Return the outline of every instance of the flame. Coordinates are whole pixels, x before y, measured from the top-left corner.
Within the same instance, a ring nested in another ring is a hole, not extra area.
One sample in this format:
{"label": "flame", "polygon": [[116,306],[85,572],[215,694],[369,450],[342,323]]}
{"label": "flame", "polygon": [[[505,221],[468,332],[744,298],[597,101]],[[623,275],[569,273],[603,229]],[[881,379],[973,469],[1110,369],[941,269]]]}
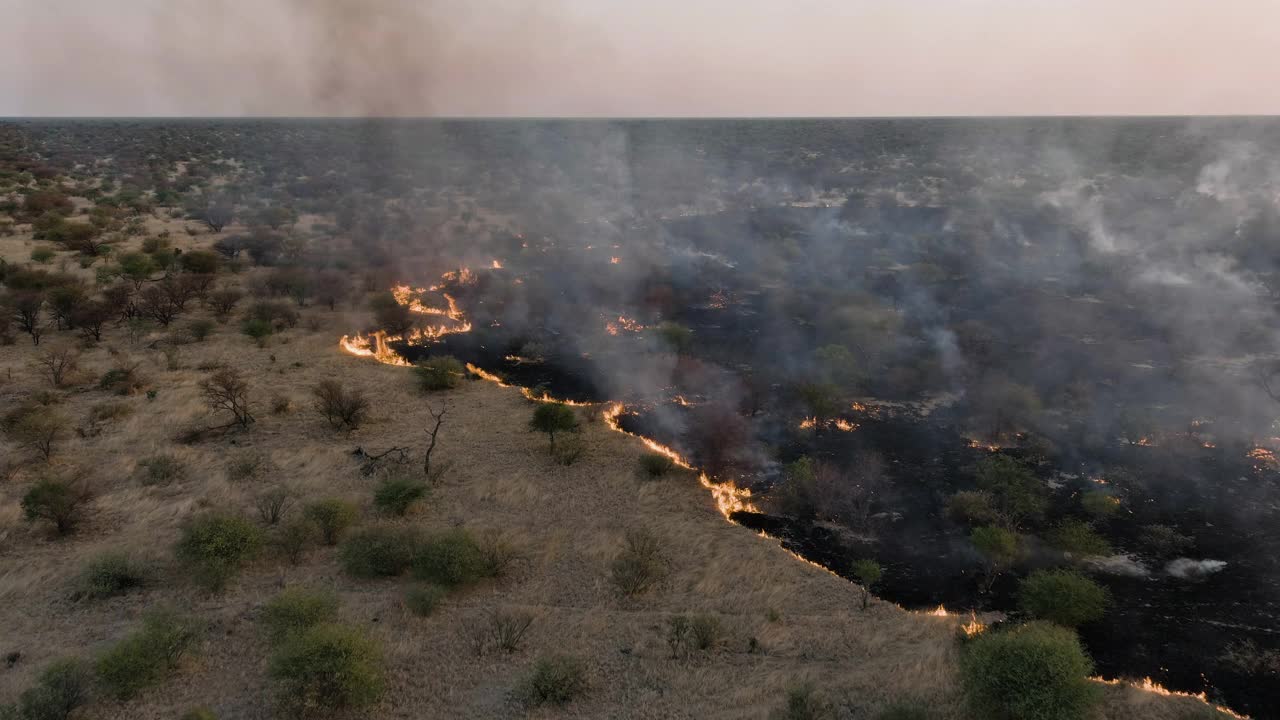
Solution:
{"label": "flame", "polygon": [[410,364],[407,360],[395,353],[389,346],[389,342],[399,340],[399,336],[388,337],[383,331],[377,331],[368,337],[359,334],[352,336],[343,335],[339,342],[340,347],[350,354],[362,357],[372,357],[380,363],[397,366],[409,366]]}
{"label": "flame", "polygon": [[948,617],[950,614],[943,605],[940,604],[937,608],[928,614],[939,617]]}
{"label": "flame", "polygon": [[808,417],[801,421],[799,428],[803,430],[815,429],[821,427],[827,429],[833,429],[845,432],[852,432],[858,429],[859,425],[851,422],[842,418],[837,418],[824,420],[820,420],[815,417]]}
{"label": "flame", "polygon": [[610,263],[615,265],[620,264],[621,260],[621,258],[616,256],[614,256],[610,258]]}
{"label": "flame", "polygon": [[967,637],[973,637],[980,634],[986,630],[986,625],[977,619],[976,612],[971,612],[971,616],[970,621],[962,625],[961,629]]}
{"label": "flame", "polygon": [[1002,448],[998,445],[986,443],[975,439],[968,439],[967,443],[969,447],[977,449],[984,449],[990,452],[996,452]]}
{"label": "flame", "polygon": [[521,392],[523,396],[530,400],[538,402],[559,404],[576,407],[583,407],[593,405],[597,403],[555,398],[545,391],[540,395],[536,395],[528,388],[522,387]]}
{"label": "flame", "polygon": [[1151,438],[1147,436],[1143,436],[1138,439],[1135,444],[1139,446],[1150,447],[1156,445]]}
{"label": "flame", "polygon": [[1274,452],[1268,449],[1260,447],[1256,447],[1247,452],[1247,457],[1251,459],[1254,463],[1254,468],[1258,470],[1277,468],[1280,464]]}
{"label": "flame", "polygon": [[498,259],[493,259],[491,265],[492,269],[504,269],[502,264]]}
{"label": "flame", "polygon": [[646,326],[632,319],[619,315],[616,321],[610,321],[606,323],[606,333],[616,336],[623,330],[630,332],[637,333],[646,329]]}
{"label": "flame", "polygon": [[[751,500],[752,495],[750,489],[738,487],[731,482],[713,483],[706,473],[699,473],[699,483],[710,491],[721,514],[727,519],[735,512],[759,512],[758,508]],[[695,469],[690,462],[673,449],[646,437],[627,431],[621,427],[618,419],[624,412],[624,405],[618,401],[605,410],[602,416],[609,428],[617,432],[639,438],[648,449],[671,459],[676,465],[686,469]]]}
{"label": "flame", "polygon": [[1145,677],[1141,681],[1121,679],[1109,679],[1096,676],[1089,679],[1108,685],[1125,685],[1139,690],[1164,696],[1192,698],[1198,700],[1224,715],[1241,720],[1250,720],[1248,716],[1237,713],[1227,707],[1210,702],[1205,692],[1193,693],[1170,690],[1162,686],[1149,677]]}
{"label": "flame", "polygon": [[695,403],[693,403],[687,399],[682,395],[676,395],[670,400],[675,404],[685,407],[693,407]]}
{"label": "flame", "polygon": [[502,387],[509,387],[509,385],[498,376],[488,372],[471,363],[467,363],[466,368],[468,371],[482,379],[492,382]]}

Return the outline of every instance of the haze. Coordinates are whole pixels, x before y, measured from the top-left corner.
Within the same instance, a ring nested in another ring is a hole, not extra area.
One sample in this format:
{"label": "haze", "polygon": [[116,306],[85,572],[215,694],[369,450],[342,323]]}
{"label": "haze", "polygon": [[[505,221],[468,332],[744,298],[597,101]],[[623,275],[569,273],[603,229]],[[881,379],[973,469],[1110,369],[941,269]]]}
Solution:
{"label": "haze", "polygon": [[1274,42],[1280,7],[1271,0],[899,0],[893,2],[794,0],[656,0],[639,4],[609,0],[436,0],[431,2],[331,0],[118,0],[106,4],[82,0],[0,0],[0,116],[438,115],[443,116],[763,116],[1276,114],[1280,98],[1268,89],[1277,69]]}

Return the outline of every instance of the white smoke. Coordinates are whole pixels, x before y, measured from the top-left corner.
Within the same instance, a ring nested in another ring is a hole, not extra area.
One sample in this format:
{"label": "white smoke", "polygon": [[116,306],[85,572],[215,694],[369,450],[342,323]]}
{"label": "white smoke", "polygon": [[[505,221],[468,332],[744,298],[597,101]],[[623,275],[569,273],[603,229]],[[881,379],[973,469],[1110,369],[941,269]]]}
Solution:
{"label": "white smoke", "polygon": [[1177,578],[1190,580],[1199,579],[1221,571],[1228,565],[1225,561],[1208,559],[1204,560],[1197,560],[1189,558],[1178,558],[1168,563],[1165,568],[1165,572],[1169,575]]}

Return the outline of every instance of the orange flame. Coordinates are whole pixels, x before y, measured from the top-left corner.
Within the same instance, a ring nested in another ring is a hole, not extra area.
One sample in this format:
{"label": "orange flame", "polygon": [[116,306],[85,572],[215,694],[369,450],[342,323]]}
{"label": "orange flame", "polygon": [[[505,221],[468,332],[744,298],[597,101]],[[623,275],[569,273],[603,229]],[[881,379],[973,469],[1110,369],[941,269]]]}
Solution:
{"label": "orange flame", "polygon": [[1160,685],[1148,676],[1140,681],[1121,679],[1109,679],[1101,677],[1091,677],[1092,680],[1109,685],[1125,685],[1143,691],[1165,696],[1190,698],[1198,700],[1224,715],[1241,720],[1249,720],[1248,716],[1237,713],[1227,707],[1211,703],[1204,692],[1192,693],[1170,690]]}
{"label": "orange flame", "polygon": [[620,264],[621,260],[621,258],[616,256],[614,256],[610,258],[610,263],[615,265]]}
{"label": "orange flame", "polygon": [[502,269],[503,267],[502,263],[498,259],[493,259],[491,265],[492,269]]}

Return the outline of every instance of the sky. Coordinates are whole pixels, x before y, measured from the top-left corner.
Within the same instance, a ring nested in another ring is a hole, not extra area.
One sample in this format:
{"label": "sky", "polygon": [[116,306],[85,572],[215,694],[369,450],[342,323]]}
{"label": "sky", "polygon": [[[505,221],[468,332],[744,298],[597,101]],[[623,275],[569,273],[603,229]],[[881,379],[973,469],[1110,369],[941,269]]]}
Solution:
{"label": "sky", "polygon": [[1274,84],[1280,61],[1280,0],[387,0],[0,0],[0,116],[844,116],[1280,114],[1280,95]]}

